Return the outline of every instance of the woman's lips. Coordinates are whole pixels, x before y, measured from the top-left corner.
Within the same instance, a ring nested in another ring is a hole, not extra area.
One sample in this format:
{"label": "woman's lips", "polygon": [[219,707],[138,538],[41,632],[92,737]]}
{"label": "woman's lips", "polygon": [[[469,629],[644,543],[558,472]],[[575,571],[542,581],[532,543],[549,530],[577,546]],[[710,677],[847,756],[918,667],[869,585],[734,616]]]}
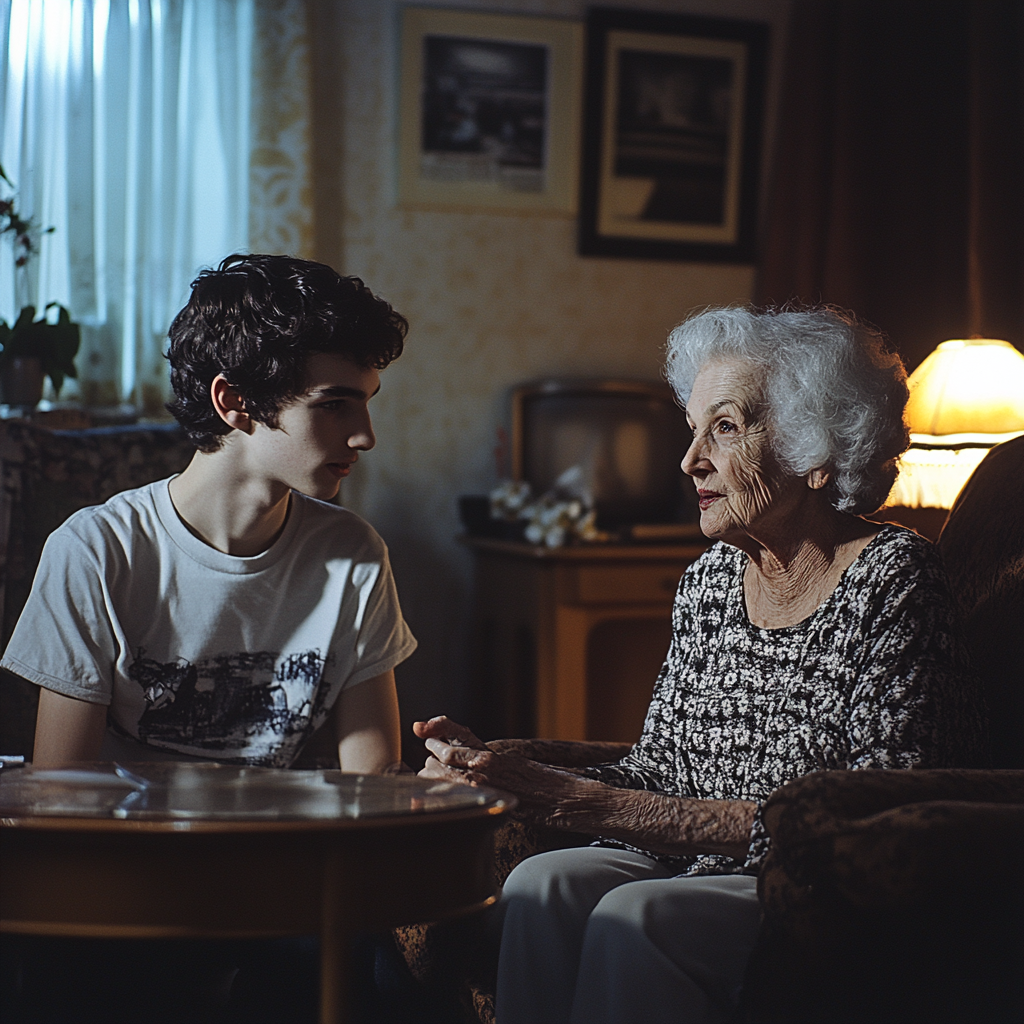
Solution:
{"label": "woman's lips", "polygon": [[340,479],[349,475],[352,463],[328,463],[327,467],[336,477]]}
{"label": "woman's lips", "polygon": [[698,490],[699,507],[703,511],[710,507],[713,502],[718,499],[725,496],[717,492]]}

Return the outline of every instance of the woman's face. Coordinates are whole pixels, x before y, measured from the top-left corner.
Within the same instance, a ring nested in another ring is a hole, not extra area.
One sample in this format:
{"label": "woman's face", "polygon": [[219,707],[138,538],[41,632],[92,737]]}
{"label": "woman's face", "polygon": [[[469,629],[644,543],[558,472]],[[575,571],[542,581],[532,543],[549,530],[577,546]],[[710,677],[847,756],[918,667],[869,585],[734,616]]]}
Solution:
{"label": "woman's face", "polygon": [[695,480],[701,512],[700,528],[707,537],[736,543],[740,536],[766,524],[775,512],[779,497],[798,481],[782,471],[772,454],[768,429],[762,413],[763,401],[756,368],[752,364],[738,360],[723,360],[705,364],[696,378],[686,409],[687,418],[695,436],[681,463],[681,469]]}

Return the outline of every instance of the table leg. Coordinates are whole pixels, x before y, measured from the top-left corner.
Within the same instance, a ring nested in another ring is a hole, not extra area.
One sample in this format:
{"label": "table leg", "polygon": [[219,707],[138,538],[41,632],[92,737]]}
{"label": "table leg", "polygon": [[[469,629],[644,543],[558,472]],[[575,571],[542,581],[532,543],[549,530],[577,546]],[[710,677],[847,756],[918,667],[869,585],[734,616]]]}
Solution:
{"label": "table leg", "polygon": [[321,925],[321,977],[320,1024],[344,1024],[348,1020],[351,995],[351,969],[352,937],[346,912],[344,886],[340,883],[343,876],[341,857],[336,850],[326,856]]}

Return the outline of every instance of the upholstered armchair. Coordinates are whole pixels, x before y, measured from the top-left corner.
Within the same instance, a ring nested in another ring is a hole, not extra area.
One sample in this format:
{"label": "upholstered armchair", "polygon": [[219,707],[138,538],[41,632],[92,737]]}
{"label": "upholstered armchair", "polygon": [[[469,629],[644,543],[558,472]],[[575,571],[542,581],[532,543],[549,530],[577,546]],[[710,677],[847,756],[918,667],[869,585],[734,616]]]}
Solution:
{"label": "upholstered armchair", "polygon": [[993,771],[851,772],[821,773],[796,780],[771,795],[764,812],[773,845],[758,882],[765,922],[747,974],[743,1012],[746,1021],[1019,1021],[1024,1019],[1024,513],[1024,436],[994,447],[960,493],[938,541],[963,616],[966,638],[989,705]]}
{"label": "upholstered armchair", "polygon": [[[745,1022],[1016,1022],[1024,1019],[1024,514],[1024,437],[994,448],[963,490],[938,541],[964,614],[967,637],[991,707],[994,770],[846,771],[814,773],[780,788],[766,802],[764,818],[773,845],[758,882],[764,922],[745,980],[740,1019]],[[446,1005],[460,1005],[467,1021],[494,1022],[494,941],[479,919],[399,930],[396,941],[415,980]],[[523,857],[548,849],[585,844],[591,837],[534,828],[512,820],[497,835],[496,863],[501,881]],[[594,764],[622,755],[624,745],[500,739],[489,746],[564,767]]]}
{"label": "upholstered armchair", "polygon": [[[121,490],[141,486],[183,470],[196,450],[176,425],[126,426],[60,431],[43,429],[25,421],[0,421],[0,648],[6,646],[29,592],[46,537],[72,513],[86,506],[102,503]],[[31,755],[38,689],[0,670],[0,753]]]}

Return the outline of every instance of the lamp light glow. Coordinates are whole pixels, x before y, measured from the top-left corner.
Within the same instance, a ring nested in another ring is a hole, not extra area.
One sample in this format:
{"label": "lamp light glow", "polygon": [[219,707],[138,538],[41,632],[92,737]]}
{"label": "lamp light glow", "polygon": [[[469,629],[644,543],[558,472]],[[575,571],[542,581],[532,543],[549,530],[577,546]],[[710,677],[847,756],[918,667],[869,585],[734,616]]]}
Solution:
{"label": "lamp light glow", "polygon": [[943,341],[909,377],[910,396],[906,414],[911,433],[939,437],[944,435],[973,434],[1000,435],[1024,431],[1024,356],[1006,341],[985,339]]}
{"label": "lamp light glow", "polygon": [[1024,356],[1006,341],[990,339],[957,339],[942,342],[908,378],[910,393],[906,414],[913,446],[899,459],[899,474],[886,505],[948,508],[990,447],[1024,433]]}

